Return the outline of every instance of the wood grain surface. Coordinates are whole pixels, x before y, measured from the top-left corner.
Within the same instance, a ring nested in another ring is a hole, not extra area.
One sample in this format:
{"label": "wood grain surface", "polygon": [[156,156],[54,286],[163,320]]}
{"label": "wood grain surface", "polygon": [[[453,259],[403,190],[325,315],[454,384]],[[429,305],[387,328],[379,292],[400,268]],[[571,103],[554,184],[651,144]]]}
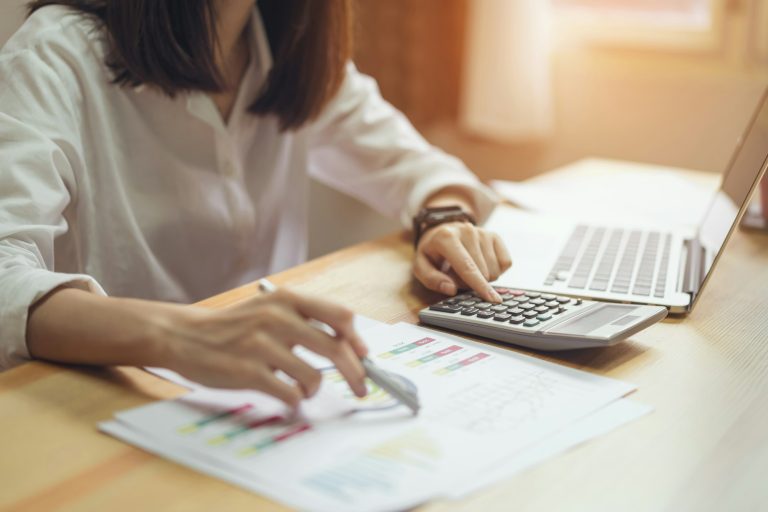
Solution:
{"label": "wood grain surface", "polygon": [[[535,355],[565,365],[632,382],[640,386],[633,398],[656,408],[652,414],[462,501],[430,503],[424,511],[479,510],[606,510],[768,510],[768,235],[738,232],[693,314],[685,318],[671,318],[612,348]],[[179,395],[183,390],[135,368],[103,369],[59,366],[34,361],[0,375],[0,510],[128,511],[143,510],[194,511],[282,510],[281,505],[146,453],[97,432],[96,424],[120,410]],[[412,251],[405,235],[396,234],[342,250],[272,277],[276,284],[335,299],[360,313],[384,321],[415,321],[418,309],[438,298],[412,282],[410,270]],[[259,292],[250,284],[202,302],[205,307],[222,308],[246,299]]]}

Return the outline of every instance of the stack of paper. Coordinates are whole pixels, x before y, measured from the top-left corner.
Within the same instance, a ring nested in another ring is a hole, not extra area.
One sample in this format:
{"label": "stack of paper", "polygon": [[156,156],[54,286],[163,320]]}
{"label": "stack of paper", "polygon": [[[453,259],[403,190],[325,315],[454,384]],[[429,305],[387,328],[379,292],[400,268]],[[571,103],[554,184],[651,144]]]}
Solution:
{"label": "stack of paper", "polygon": [[398,373],[418,388],[423,408],[417,418],[374,384],[364,400],[353,396],[336,370],[325,361],[306,353],[300,354],[323,371],[324,383],[317,397],[304,403],[298,414],[291,414],[275,399],[250,391],[222,391],[199,387],[179,400],[161,402],[119,413],[114,420],[101,425],[102,430],[142,448],[301,509],[337,511],[388,510],[408,508],[435,498],[460,496],[513,473],[559,451],[649,411],[620,398],[635,389],[630,385],[407,324],[371,328],[362,333],[373,359],[385,369]]}
{"label": "stack of paper", "polygon": [[718,185],[720,176],[716,174],[615,160],[599,159],[585,159],[523,182],[492,180],[491,185],[502,197],[525,210],[583,220],[603,221],[608,217],[614,222],[645,225],[652,224],[684,228],[698,225],[702,219]]}

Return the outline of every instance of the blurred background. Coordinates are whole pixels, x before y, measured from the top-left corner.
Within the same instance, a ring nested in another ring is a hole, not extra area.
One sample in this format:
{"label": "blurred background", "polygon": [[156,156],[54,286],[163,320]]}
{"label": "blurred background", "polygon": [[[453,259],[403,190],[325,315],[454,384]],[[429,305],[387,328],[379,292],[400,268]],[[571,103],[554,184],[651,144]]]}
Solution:
{"label": "blurred background", "polygon": [[[356,60],[358,67],[378,80],[384,97],[404,112],[430,141],[464,160],[482,179],[521,180],[585,157],[596,156],[718,172],[724,169],[737,140],[768,81],[768,0],[356,0]],[[318,256],[345,245],[399,229],[394,221],[382,218],[364,206],[316,183],[312,192],[311,256]],[[23,19],[23,0],[2,0],[0,7],[0,42],[4,42]]]}

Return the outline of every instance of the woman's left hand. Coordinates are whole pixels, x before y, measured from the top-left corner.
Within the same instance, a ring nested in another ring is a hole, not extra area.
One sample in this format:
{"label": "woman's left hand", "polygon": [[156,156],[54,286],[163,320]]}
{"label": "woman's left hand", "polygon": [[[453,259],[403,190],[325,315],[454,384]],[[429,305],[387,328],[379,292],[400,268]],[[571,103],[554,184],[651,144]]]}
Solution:
{"label": "woman's left hand", "polygon": [[502,240],[497,234],[490,232],[466,222],[452,222],[438,225],[428,230],[422,235],[416,250],[413,271],[416,278],[427,288],[448,295],[455,295],[459,288],[467,287],[472,289],[483,299],[490,302],[502,302],[501,298],[489,283],[495,280],[511,266],[511,258]]}

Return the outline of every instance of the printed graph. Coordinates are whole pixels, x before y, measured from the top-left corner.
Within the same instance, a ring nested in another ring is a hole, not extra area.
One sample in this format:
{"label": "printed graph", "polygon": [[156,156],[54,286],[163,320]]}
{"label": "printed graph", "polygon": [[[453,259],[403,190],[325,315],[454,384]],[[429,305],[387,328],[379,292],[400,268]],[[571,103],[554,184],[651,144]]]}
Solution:
{"label": "printed graph", "polygon": [[[355,396],[352,392],[343,376],[334,368],[326,368],[322,369],[324,381],[335,387],[337,387],[344,398],[354,403],[354,408],[352,412],[381,411],[401,406],[400,402],[375,383],[369,379],[366,379],[367,395],[362,398]],[[397,376],[402,384],[409,389],[414,390],[415,386],[411,381],[401,376]]]}
{"label": "printed graph", "polygon": [[393,438],[371,448],[353,459],[318,473],[306,479],[303,483],[334,498],[346,501],[351,501],[362,495],[370,496],[373,491],[384,494],[396,491],[399,481],[407,474],[413,474],[414,470],[420,474],[428,474],[438,468],[442,457],[442,450],[424,431],[416,429]]}
{"label": "printed graph", "polygon": [[193,422],[182,425],[176,429],[177,433],[187,438],[194,444],[200,443],[213,447],[227,447],[231,446],[237,456],[246,457],[254,455],[311,429],[311,425],[305,421],[289,420],[280,415],[272,415],[264,417],[256,416],[256,411],[252,404],[247,403],[240,406],[208,414]]}
{"label": "printed graph", "polygon": [[180,426],[177,431],[182,434],[191,434],[197,432],[206,426],[216,422],[237,416],[250,410],[253,408],[253,404],[243,404],[243,405],[208,415],[194,422]]}
{"label": "printed graph", "polygon": [[489,434],[515,431],[529,424],[537,422],[547,410],[562,407],[570,400],[576,400],[581,391],[577,389],[567,389],[553,377],[542,371],[533,371],[477,384],[456,393],[440,408],[429,414],[431,418],[460,429],[478,434]]}
{"label": "printed graph", "polygon": [[409,362],[405,364],[410,367],[417,367],[429,363],[438,359],[449,355],[462,349],[462,347],[455,345],[451,345],[451,346],[423,356]]}
{"label": "printed graph", "polygon": [[445,367],[439,369],[434,372],[437,375],[446,375],[488,358],[490,357],[490,354],[484,353],[478,353],[466,358],[461,360],[455,363]]}
{"label": "printed graph", "polygon": [[386,352],[378,354],[378,358],[396,362],[410,368],[440,376],[445,376],[479,362],[491,358],[490,354],[468,347],[432,338],[426,337],[410,342],[404,343]]}
{"label": "printed graph", "polygon": [[435,342],[436,340],[432,338],[426,337],[415,341],[392,349],[392,350],[379,354],[378,357],[382,359],[390,359],[405,353],[425,346]]}

